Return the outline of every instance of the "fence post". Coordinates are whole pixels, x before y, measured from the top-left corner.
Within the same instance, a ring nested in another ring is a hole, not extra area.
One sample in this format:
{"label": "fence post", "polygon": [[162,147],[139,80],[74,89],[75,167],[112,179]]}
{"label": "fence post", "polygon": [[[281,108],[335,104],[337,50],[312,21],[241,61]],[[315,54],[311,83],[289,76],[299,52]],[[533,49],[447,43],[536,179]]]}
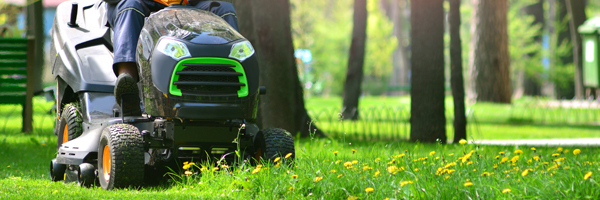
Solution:
{"label": "fence post", "polygon": [[34,78],[35,52],[35,39],[32,37],[27,37],[27,73],[26,94],[25,101],[23,105],[22,117],[23,121],[22,126],[22,132],[29,133],[33,131],[32,120],[33,122],[33,107],[32,102],[34,86],[35,82]]}

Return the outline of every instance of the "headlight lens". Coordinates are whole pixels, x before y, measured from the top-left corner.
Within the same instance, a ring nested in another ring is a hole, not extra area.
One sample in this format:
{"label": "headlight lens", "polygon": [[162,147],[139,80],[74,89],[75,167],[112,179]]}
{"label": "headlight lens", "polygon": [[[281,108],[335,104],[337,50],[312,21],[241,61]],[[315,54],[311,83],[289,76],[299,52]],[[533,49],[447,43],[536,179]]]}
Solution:
{"label": "headlight lens", "polygon": [[254,54],[255,50],[254,49],[249,41],[243,41],[237,43],[232,46],[229,57],[232,58],[236,59],[240,62],[242,62]]}
{"label": "headlight lens", "polygon": [[187,47],[184,43],[172,39],[166,38],[162,38],[159,42],[156,48],[160,52],[166,55],[171,57],[176,60],[179,60],[183,58],[191,57],[191,55]]}

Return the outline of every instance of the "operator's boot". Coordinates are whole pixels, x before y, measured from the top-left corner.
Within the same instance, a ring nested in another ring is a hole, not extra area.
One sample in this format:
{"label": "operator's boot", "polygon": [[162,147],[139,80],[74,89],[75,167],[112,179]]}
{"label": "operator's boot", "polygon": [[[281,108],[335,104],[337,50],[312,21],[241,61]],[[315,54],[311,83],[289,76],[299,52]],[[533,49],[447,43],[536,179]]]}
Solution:
{"label": "operator's boot", "polygon": [[139,89],[135,80],[129,73],[123,73],[118,76],[115,86],[114,90],[114,94],[116,101],[122,109],[122,116],[141,116],[140,100],[139,95]]}

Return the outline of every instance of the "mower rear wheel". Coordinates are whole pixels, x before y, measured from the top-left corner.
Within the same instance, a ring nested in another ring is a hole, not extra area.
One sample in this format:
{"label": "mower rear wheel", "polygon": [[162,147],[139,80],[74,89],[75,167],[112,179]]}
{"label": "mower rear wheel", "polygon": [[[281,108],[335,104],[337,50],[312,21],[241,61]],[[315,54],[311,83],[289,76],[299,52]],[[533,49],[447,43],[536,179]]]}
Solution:
{"label": "mower rear wheel", "polygon": [[140,132],[135,126],[128,124],[117,124],[106,127],[102,132],[98,148],[98,175],[100,184],[103,189],[110,190],[117,188],[123,188],[131,186],[137,187],[142,185],[144,178],[144,155],[143,138]]}
{"label": "mower rear wheel", "polygon": [[83,120],[81,115],[75,105],[71,103],[65,105],[60,117],[58,133],[57,150],[63,144],[80,136],[83,132],[82,124]]}
{"label": "mower rear wheel", "polygon": [[[290,163],[294,160],[295,156],[295,151],[294,142],[293,138],[290,133],[283,129],[277,128],[269,128],[258,132],[255,141],[255,146],[257,146],[255,158],[257,161],[262,159],[263,161],[272,162],[278,157],[280,157],[280,160],[285,161]],[[286,160],[285,158],[289,154],[291,155]]]}

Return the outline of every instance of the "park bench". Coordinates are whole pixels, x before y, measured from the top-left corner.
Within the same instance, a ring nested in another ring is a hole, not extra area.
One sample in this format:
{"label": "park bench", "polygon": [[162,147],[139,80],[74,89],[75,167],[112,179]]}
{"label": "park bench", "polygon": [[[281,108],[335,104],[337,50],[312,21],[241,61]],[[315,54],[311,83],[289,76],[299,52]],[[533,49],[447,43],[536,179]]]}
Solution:
{"label": "park bench", "polygon": [[30,132],[33,130],[32,121],[33,109],[32,102],[33,94],[33,85],[35,80],[28,77],[33,77],[34,55],[34,47],[35,43],[33,38],[0,38],[0,104],[18,104],[22,106],[22,132]]}

